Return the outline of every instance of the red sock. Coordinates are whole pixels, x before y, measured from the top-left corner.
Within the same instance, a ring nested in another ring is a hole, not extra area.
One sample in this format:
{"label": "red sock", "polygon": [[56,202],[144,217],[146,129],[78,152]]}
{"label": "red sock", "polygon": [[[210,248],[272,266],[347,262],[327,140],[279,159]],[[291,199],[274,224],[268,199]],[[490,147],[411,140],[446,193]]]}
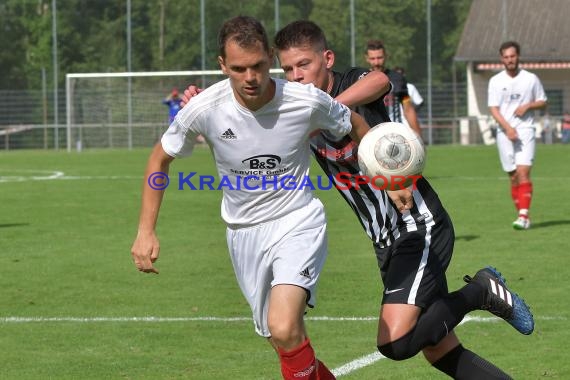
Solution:
{"label": "red sock", "polygon": [[287,352],[279,348],[278,352],[281,364],[281,370],[284,380],[334,380],[335,378],[330,372],[326,366],[316,359],[315,354],[308,338],[301,345]]}
{"label": "red sock", "polygon": [[527,217],[528,215],[528,211],[530,207],[532,197],[533,187],[532,183],[530,182],[527,182],[519,184],[519,209],[520,211],[525,210],[526,212],[525,213]]}
{"label": "red sock", "polygon": [[317,359],[318,366],[318,370],[317,372],[318,376],[318,380],[336,380],[336,378],[325,365],[321,361]]}
{"label": "red sock", "polygon": [[517,211],[520,209],[519,204],[520,185],[511,185],[511,193],[512,199],[517,210]]}

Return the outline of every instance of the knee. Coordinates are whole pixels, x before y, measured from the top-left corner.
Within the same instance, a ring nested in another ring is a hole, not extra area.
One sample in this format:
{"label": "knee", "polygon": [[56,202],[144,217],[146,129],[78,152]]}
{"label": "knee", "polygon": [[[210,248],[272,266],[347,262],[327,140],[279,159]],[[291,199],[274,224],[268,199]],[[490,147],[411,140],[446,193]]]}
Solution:
{"label": "knee", "polygon": [[377,347],[380,353],[386,357],[393,360],[399,361],[408,359],[416,355],[419,351],[412,348],[410,339],[407,335],[403,337],[391,342],[382,345],[378,345]]}
{"label": "knee", "polygon": [[270,323],[269,328],[271,336],[271,340],[278,346],[286,349],[290,349],[297,346],[303,342],[305,338],[302,328],[293,323],[288,323],[284,321],[279,321],[281,322]]}

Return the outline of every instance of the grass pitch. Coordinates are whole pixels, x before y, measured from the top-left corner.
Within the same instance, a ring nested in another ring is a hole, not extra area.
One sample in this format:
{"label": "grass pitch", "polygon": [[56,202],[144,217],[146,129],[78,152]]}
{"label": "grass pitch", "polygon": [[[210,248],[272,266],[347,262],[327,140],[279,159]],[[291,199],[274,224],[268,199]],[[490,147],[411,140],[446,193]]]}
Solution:
{"label": "grass pitch", "polygon": [[[237,286],[225,245],[225,228],[220,217],[220,191],[167,190],[157,230],[161,241],[160,275],[141,274],[133,267],[129,251],[136,232],[144,166],[150,149],[130,151],[103,150],[74,153],[46,151],[0,152],[0,351],[0,379],[280,379],[277,357],[268,344],[254,333],[248,307]],[[503,272],[511,288],[525,298],[536,316],[536,331],[530,336],[522,336],[505,323],[480,311],[456,330],[464,345],[510,373],[516,379],[570,379],[566,345],[570,337],[567,327],[570,311],[568,299],[570,203],[567,196],[570,190],[569,146],[539,145],[533,174],[534,196],[531,208],[533,227],[527,231],[514,231],[510,224],[515,218],[506,175],[501,172],[495,147],[429,146],[426,173],[455,222],[457,238],[455,253],[448,274],[451,290],[462,285],[462,277],[490,263]],[[381,290],[375,259],[369,242],[349,208],[334,190],[317,192],[328,212],[330,255],[321,278],[317,308],[308,312],[308,329],[319,357],[346,379],[445,379],[419,355],[409,361],[395,362],[375,357],[376,321]],[[192,158],[175,161],[170,172],[215,174],[209,150],[200,148]],[[316,164],[312,175],[322,174]]]}

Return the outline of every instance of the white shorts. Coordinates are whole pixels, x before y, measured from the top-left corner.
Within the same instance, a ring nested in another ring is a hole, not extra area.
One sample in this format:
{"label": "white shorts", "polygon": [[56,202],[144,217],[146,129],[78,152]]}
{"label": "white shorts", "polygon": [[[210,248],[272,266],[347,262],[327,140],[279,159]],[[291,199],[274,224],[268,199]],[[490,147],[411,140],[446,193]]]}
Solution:
{"label": "white shorts", "polygon": [[307,304],[312,308],[316,301],[316,285],[327,255],[326,219],[323,204],[315,197],[310,204],[279,219],[255,226],[235,229],[227,227],[227,242],[236,277],[240,287],[251,308],[256,332],[261,336],[269,337],[268,316],[269,295],[272,287],[281,284],[291,284],[307,289]]}
{"label": "white shorts", "polygon": [[518,128],[516,129],[519,139],[515,142],[510,141],[504,132],[497,133],[497,146],[502,167],[505,172],[511,172],[515,170],[517,166],[521,165],[528,166],[532,166],[535,154],[535,147],[536,143],[535,138],[535,128]]}

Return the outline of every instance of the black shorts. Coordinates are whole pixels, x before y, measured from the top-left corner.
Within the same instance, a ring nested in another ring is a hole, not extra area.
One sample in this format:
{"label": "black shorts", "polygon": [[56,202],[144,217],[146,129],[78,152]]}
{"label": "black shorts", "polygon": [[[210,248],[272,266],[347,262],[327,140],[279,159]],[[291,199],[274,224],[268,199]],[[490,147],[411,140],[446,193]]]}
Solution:
{"label": "black shorts", "polygon": [[411,304],[424,308],[437,298],[448,293],[447,281],[445,272],[450,262],[453,250],[455,236],[452,223],[448,215],[444,213],[434,226],[415,231],[400,230],[400,235],[391,246],[381,248],[374,243],[374,247],[382,280],[384,285],[382,304]]}

